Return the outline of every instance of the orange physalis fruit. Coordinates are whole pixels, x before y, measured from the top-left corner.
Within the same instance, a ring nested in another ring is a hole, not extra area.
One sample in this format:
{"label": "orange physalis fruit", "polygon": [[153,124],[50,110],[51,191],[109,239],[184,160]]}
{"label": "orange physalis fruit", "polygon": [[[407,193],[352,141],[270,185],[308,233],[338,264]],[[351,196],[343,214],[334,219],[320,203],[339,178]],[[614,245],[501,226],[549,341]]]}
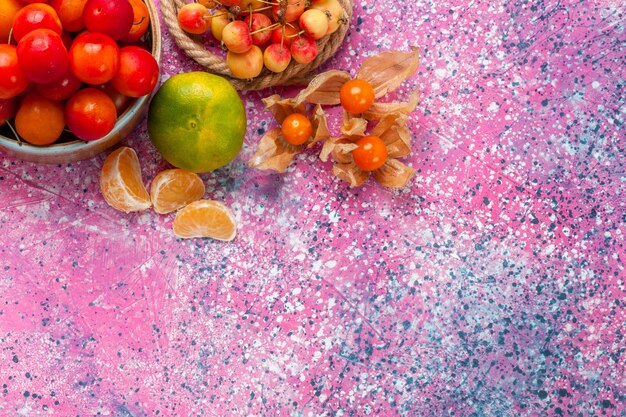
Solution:
{"label": "orange physalis fruit", "polygon": [[305,115],[298,113],[292,113],[286,117],[281,126],[281,132],[285,140],[289,143],[296,146],[301,145],[308,141],[312,134],[313,129],[310,121]]}
{"label": "orange physalis fruit", "polygon": [[176,216],[173,223],[173,229],[175,236],[183,238],[206,237],[224,241],[229,241],[233,240],[236,234],[236,226],[234,216],[230,209],[219,202],[210,200],[199,200],[189,204],[177,212]]}
{"label": "orange physalis fruit", "polygon": [[151,185],[150,192],[151,201],[155,211],[160,214],[164,214],[172,212],[181,208],[194,201],[201,199],[205,191],[205,187],[201,178],[195,173],[185,170],[176,168],[163,171],[156,175]]}
{"label": "orange physalis fruit", "polygon": [[340,90],[340,102],[343,108],[348,112],[352,114],[361,114],[368,110],[372,105],[375,99],[375,93],[371,84],[365,80],[359,79],[353,79],[345,83]]}
{"label": "orange physalis fruit", "polygon": [[105,160],[101,171],[100,182],[101,193],[108,204],[121,211],[128,212],[142,211],[150,208],[151,204],[150,197],[142,181],[140,165],[136,152],[132,148],[126,147],[120,147],[109,155]]}
{"label": "orange physalis fruit", "polygon": [[383,140],[376,136],[367,136],[360,139],[356,142],[357,148],[352,151],[353,158],[357,166],[364,171],[373,171],[383,166],[387,159],[387,149]]}

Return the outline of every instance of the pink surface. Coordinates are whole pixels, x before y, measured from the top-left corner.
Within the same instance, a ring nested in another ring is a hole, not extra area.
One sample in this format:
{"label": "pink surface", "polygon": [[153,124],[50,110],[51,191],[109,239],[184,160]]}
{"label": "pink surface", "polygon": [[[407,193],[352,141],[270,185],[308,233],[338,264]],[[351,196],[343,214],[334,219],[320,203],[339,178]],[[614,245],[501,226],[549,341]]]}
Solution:
{"label": "pink surface", "polygon": [[[470,2],[466,3],[422,1],[356,2],[349,37],[326,67],[355,71],[363,58],[382,50],[421,48],[421,69],[387,99],[404,99],[415,87],[421,89],[421,103],[409,122],[414,153],[403,160],[419,172],[406,188],[396,192],[372,182],[353,190],[331,175],[331,164],[316,159],[317,148],[299,155],[285,175],[270,174],[245,167],[259,138],[274,122],[259,99],[273,93],[294,94],[281,88],[243,94],[250,122],[243,152],[229,167],[204,175],[208,198],[221,200],[234,209],[240,232],[232,243],[175,239],[171,231],[173,215],[123,214],[106,205],[98,191],[99,170],[106,154],[71,165],[39,166],[0,155],[0,416],[396,416],[626,415],[624,240],[625,209],[624,66],[624,6],[619,1]],[[138,151],[146,184],[166,165],[148,139],[144,122],[122,143]],[[162,81],[177,72],[201,69],[175,47],[164,25]]]}

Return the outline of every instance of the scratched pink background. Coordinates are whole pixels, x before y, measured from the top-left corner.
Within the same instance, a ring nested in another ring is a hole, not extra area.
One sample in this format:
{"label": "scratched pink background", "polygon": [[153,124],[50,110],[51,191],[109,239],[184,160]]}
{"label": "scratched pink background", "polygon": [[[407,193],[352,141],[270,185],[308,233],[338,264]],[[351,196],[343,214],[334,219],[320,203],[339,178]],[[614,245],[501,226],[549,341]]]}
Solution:
{"label": "scratched pink background", "polygon": [[[105,155],[71,165],[41,166],[0,156],[0,416],[443,416],[626,415],[626,298],[624,262],[626,163],[625,113],[626,7],[618,0],[473,1],[356,1],[350,35],[327,67],[354,71],[364,57],[382,50],[421,46],[421,69],[388,99],[404,99],[413,88],[422,90],[422,102],[410,121],[414,154],[405,160],[419,172],[407,188],[395,192],[371,182],[354,191],[330,175],[331,164],[316,160],[316,149],[299,156],[284,176],[247,169],[245,164],[261,134],[275,123],[259,102],[264,95],[295,93],[282,89],[244,94],[250,125],[242,154],[231,166],[203,176],[208,196],[231,205],[241,226],[234,243],[175,239],[171,233],[172,217],[148,212],[126,216],[107,206],[98,192],[98,175]],[[166,166],[148,140],[144,122],[123,143],[138,150],[146,183]],[[198,69],[171,41],[164,26],[163,80],[176,72]]]}

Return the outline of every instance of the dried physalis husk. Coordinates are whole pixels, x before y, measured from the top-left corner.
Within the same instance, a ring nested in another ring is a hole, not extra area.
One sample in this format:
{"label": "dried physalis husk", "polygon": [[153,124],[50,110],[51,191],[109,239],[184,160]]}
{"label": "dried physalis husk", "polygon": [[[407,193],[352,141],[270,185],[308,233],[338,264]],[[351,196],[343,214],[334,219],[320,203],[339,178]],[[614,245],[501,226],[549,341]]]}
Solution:
{"label": "dried physalis husk", "polygon": [[352,78],[347,72],[336,70],[329,70],[314,77],[305,89],[303,89],[294,99],[294,103],[299,104],[305,102],[324,105],[336,105],[340,104],[339,93],[343,84]]}
{"label": "dried physalis husk", "polygon": [[[392,113],[382,118],[369,134],[380,137],[386,145],[388,158],[383,166],[372,173],[377,182],[384,186],[396,188],[404,187],[415,174],[414,170],[396,159],[410,154],[410,131],[407,126],[408,115],[401,113]],[[342,128],[346,130],[352,127],[352,132],[357,132],[337,138],[332,138],[326,141],[320,154],[320,159],[326,161],[330,155],[335,162],[332,173],[339,178],[349,183],[351,187],[360,186],[369,176],[371,172],[363,171],[354,163],[352,151],[357,148],[356,142],[366,134],[361,131],[361,125],[358,118],[345,117],[344,122],[348,124]]]}
{"label": "dried physalis husk", "polygon": [[412,47],[410,52],[390,51],[382,52],[363,61],[359,70],[356,78],[365,80],[371,84],[374,89],[375,97],[378,98],[396,89],[408,78],[416,71],[419,65],[419,48]]}
{"label": "dried physalis husk", "polygon": [[415,174],[415,170],[412,168],[395,159],[388,159],[382,167],[372,172],[377,182],[383,186],[394,188],[403,188]]}
{"label": "dried physalis husk", "polygon": [[322,161],[326,162],[331,155],[333,160],[340,163],[354,160],[351,155],[351,151],[357,148],[356,142],[361,136],[350,137],[346,136],[331,138],[325,141],[319,156]]}
{"label": "dried physalis husk", "polygon": [[278,123],[281,125],[287,116],[293,113],[299,113],[306,114],[306,109],[303,103],[298,104],[292,99],[288,98],[284,99],[276,94],[262,99],[262,100],[268,110],[271,112]]}
{"label": "dried physalis husk", "polygon": [[328,161],[328,157],[331,155],[333,150],[336,145],[336,142],[341,138],[332,138],[332,137],[327,140],[324,143],[319,155],[320,160],[324,162]]}
{"label": "dried physalis husk", "polygon": [[281,128],[274,128],[266,133],[260,140],[255,153],[248,162],[248,166],[254,168],[262,170],[273,170],[279,172],[284,172],[297,153],[299,152],[301,147],[291,145],[281,138]]}
{"label": "dried physalis husk", "polygon": [[362,136],[364,135],[368,125],[368,121],[364,118],[354,117],[349,113],[344,110],[343,113],[342,125],[340,129],[343,134],[347,136],[361,135]]}
{"label": "dried physalis husk", "polygon": [[313,137],[307,146],[308,149],[316,143],[327,140],[330,136],[327,121],[326,114],[323,109],[319,104],[314,107],[311,119],[313,130]]}
{"label": "dried physalis husk", "polygon": [[409,114],[415,110],[419,102],[419,90],[414,90],[409,97],[409,102],[389,102],[391,103],[374,102],[372,106],[361,116],[368,120],[378,120],[390,114],[395,113]]}
{"label": "dried physalis husk", "polygon": [[[340,92],[343,85],[352,78],[348,72],[336,70],[331,70],[317,75],[294,99],[283,99],[276,94],[263,100],[267,108],[281,125],[289,114],[296,113],[306,114],[305,102],[317,104],[310,119],[314,128],[313,136],[305,146],[310,147],[316,143],[324,141],[319,157],[326,162],[331,156],[334,162],[333,174],[354,187],[361,185],[372,175],[383,186],[400,188],[404,186],[416,174],[414,170],[396,159],[410,154],[410,131],[407,125],[408,114],[414,111],[419,102],[419,92],[416,90],[411,93],[407,102],[374,103],[371,108],[359,117],[355,117],[344,111],[341,129],[342,137],[330,138],[325,114],[321,105],[340,105]],[[356,78],[368,81],[374,89],[376,99],[394,90],[417,70],[419,63],[419,48],[412,47],[410,52],[389,51],[380,53],[363,61]],[[271,169],[283,173],[291,161],[304,145],[292,146],[283,139],[279,128],[268,132],[261,138],[258,148],[247,165],[261,169]],[[379,136],[386,145],[388,158],[382,167],[372,172],[363,171],[355,164],[352,151],[357,148],[356,141],[365,136],[368,128],[368,121],[378,121],[368,135]]]}
{"label": "dried physalis husk", "polygon": [[340,179],[349,183],[351,188],[359,186],[363,184],[369,177],[370,173],[362,170],[353,162],[349,162],[347,163],[336,163],[333,167],[333,174]]}
{"label": "dried physalis husk", "polygon": [[354,162],[354,159],[352,155],[352,151],[358,148],[355,142],[361,137],[356,137],[343,140],[337,141],[334,146],[332,150],[332,154],[333,160],[340,164],[345,163]]}
{"label": "dried physalis husk", "polygon": [[389,158],[399,158],[409,155],[411,151],[410,142],[410,131],[406,123],[408,119],[406,115],[399,113],[392,113],[382,118],[376,126],[372,130],[370,134],[381,138],[387,147],[387,153]]}
{"label": "dried physalis husk", "polygon": [[[266,133],[260,140],[254,154],[248,162],[248,166],[262,170],[273,170],[279,172],[284,172],[297,153],[301,151],[305,145],[292,145],[283,139],[281,128],[274,128]],[[281,124],[288,115],[294,113],[306,114],[306,107],[301,104],[295,106],[292,99],[280,99],[280,96],[275,95],[264,100],[270,110]],[[310,118],[313,129],[312,135],[306,146],[309,147],[320,141],[324,141],[329,138],[329,132],[325,113],[320,105],[316,105]]]}

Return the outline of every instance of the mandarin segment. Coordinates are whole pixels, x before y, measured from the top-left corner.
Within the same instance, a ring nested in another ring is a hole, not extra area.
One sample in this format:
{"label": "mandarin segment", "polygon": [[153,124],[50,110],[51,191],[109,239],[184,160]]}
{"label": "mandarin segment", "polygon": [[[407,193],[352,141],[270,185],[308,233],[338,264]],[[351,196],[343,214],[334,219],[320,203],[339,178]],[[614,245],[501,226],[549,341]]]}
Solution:
{"label": "mandarin segment", "polygon": [[196,173],[181,169],[169,169],[158,173],[151,184],[150,193],[151,200],[155,211],[160,214],[166,214],[177,210],[189,204],[202,198],[205,192],[205,187],[201,178]]}
{"label": "mandarin segment", "polygon": [[151,207],[150,197],[142,181],[140,164],[136,153],[132,148],[126,147],[120,147],[109,155],[105,160],[101,172],[100,183],[101,193],[108,204],[120,211],[129,212],[143,211]]}
{"label": "mandarin segment", "polygon": [[208,237],[218,240],[227,241],[233,240],[236,235],[236,223],[235,218],[231,210],[220,202],[209,200],[199,200],[189,204],[177,212],[173,225],[174,234],[178,237],[183,238]]}

